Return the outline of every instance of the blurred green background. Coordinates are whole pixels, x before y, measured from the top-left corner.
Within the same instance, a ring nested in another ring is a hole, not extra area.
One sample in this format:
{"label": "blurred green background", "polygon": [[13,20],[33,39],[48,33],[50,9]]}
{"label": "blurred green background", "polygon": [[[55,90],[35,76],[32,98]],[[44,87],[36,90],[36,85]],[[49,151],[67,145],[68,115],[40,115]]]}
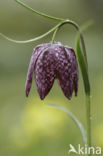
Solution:
{"label": "blurred green background", "polygon": [[[18,44],[12,43],[0,37],[0,156],[35,156],[68,156],[69,144],[73,144],[76,148],[78,143],[83,145],[82,137],[79,130],[71,120],[63,113],[59,111],[52,108],[48,108],[45,104],[51,103],[55,103],[63,105],[73,112],[84,125],[86,128],[85,109],[85,99],[83,86],[82,79],[80,73],[79,82],[79,88],[78,97],[73,96],[72,100],[68,101],[64,96],[61,90],[56,81],[50,93],[43,102],[39,98],[34,81],[28,100],[25,96],[25,82],[30,58],[34,47],[39,44],[51,41],[52,34],[40,40],[33,43],[25,44]],[[24,2],[33,8],[42,12],[55,16],[63,18],[69,18],[75,21],[81,25],[90,19],[94,19],[94,25],[85,31],[84,35],[86,44],[89,66],[89,70],[92,92],[92,106],[92,139],[93,145],[103,147],[103,0],[41,0],[24,0]],[[41,17],[30,12],[16,3],[14,0],[0,0],[0,31],[6,35],[14,39],[20,40],[24,40],[32,38],[40,35],[44,33],[57,24],[57,22]],[[74,28],[70,25],[65,25],[59,32],[56,37],[56,41],[60,41],[65,45],[71,46],[75,48],[75,38],[76,32]]]}

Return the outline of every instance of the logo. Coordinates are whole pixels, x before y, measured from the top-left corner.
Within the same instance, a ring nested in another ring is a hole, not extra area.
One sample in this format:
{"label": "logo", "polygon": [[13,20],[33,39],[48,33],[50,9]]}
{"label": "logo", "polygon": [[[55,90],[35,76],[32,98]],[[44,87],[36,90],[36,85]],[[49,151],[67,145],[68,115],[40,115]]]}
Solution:
{"label": "logo", "polygon": [[76,149],[71,143],[69,146],[69,149],[68,154],[73,153],[82,155],[86,154],[90,154],[94,155],[92,154],[100,155],[102,152],[101,147],[88,147],[86,144],[83,148],[79,143]]}

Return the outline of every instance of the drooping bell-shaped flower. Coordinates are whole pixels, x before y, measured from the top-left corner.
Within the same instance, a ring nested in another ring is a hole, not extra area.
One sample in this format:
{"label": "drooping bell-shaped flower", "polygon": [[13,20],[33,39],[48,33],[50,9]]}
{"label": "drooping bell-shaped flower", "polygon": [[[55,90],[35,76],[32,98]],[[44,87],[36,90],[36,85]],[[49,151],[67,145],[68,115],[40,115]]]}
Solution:
{"label": "drooping bell-shaped flower", "polygon": [[78,66],[74,50],[72,48],[65,46],[64,46],[60,43],[48,43],[46,44],[42,44],[38,46],[35,48],[31,58],[27,76],[26,85],[26,96],[30,95],[29,94],[32,83],[32,79],[33,75],[34,72],[37,89],[41,99],[44,99],[45,97],[49,92],[53,85],[55,79],[57,79],[60,86],[65,96],[69,99],[73,96],[72,95],[73,91],[75,91],[75,95],[77,95],[78,85]]}

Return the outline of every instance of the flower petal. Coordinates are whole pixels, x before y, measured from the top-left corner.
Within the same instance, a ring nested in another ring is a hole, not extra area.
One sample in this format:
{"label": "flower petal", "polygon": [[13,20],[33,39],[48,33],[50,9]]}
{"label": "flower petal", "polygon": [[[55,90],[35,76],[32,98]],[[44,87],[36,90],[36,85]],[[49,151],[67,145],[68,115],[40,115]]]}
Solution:
{"label": "flower petal", "polygon": [[70,61],[69,63],[66,57],[64,47],[60,47],[59,46],[60,50],[58,50],[58,57],[57,64],[56,66],[59,83],[62,89],[65,96],[69,99],[70,99],[73,91],[73,83],[71,77],[71,66]]}
{"label": "flower petal", "polygon": [[52,87],[54,80],[56,76],[55,71],[55,59],[53,54],[52,49],[50,49],[49,45],[48,48],[44,50],[42,54],[39,57],[36,63],[35,72],[35,77],[37,88],[38,91],[41,99],[44,99],[45,97],[49,92]]}
{"label": "flower petal", "polygon": [[75,90],[75,94],[77,94],[77,90],[78,78],[78,68],[76,59],[74,51],[69,48],[65,47],[61,45],[57,45],[55,49],[56,49],[55,54],[57,57],[56,64],[56,68],[57,72],[56,70],[58,76],[58,80],[59,84],[61,87],[65,96],[69,99],[72,97],[73,89]]}
{"label": "flower petal", "polygon": [[72,72],[73,86],[75,87],[73,87],[75,92],[75,96],[77,96],[78,88],[78,74],[79,76],[78,72],[79,73],[78,69],[78,65],[75,53],[73,49],[71,48],[65,47],[66,52],[67,54],[67,58],[70,59],[71,63],[72,67],[71,65],[72,69],[71,72],[72,70]]}
{"label": "flower petal", "polygon": [[32,77],[35,66],[35,64],[37,60],[43,49],[45,49],[46,45],[45,46],[42,44],[38,46],[34,49],[34,50],[33,54],[32,54],[29,66],[27,75],[26,84],[26,89],[25,93],[26,91],[26,96],[30,95],[29,94],[32,83]]}

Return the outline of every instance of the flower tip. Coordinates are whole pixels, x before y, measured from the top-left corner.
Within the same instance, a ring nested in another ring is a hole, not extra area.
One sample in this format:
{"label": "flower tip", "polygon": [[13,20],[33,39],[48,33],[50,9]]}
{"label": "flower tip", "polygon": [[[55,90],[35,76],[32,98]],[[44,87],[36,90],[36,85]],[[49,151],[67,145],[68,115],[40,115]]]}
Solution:
{"label": "flower tip", "polygon": [[43,100],[45,99],[40,97],[41,100]]}
{"label": "flower tip", "polygon": [[43,100],[44,100],[45,96],[41,95],[40,94],[40,99]]}
{"label": "flower tip", "polygon": [[70,96],[66,98],[70,99],[68,100],[71,100],[72,96]]}
{"label": "flower tip", "polygon": [[75,92],[75,96],[77,96],[77,92]]}
{"label": "flower tip", "polygon": [[29,94],[29,90],[26,90],[25,92],[26,96],[27,98]]}

